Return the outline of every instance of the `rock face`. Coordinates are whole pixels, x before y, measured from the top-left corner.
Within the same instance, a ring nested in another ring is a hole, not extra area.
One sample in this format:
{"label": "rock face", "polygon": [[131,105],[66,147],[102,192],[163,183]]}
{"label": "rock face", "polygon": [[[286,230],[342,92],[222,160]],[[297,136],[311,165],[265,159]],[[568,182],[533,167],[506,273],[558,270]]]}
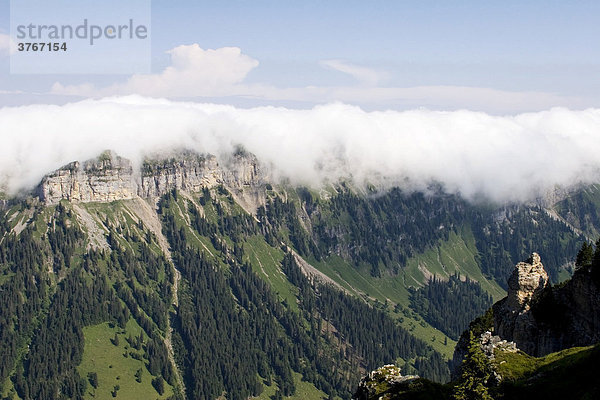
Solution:
{"label": "rock face", "polygon": [[222,182],[222,171],[215,157],[210,155],[204,156],[192,153],[184,153],[179,156],[168,159],[154,160],[146,160],[142,167],[142,172],[141,181],[138,190],[139,197],[158,197],[174,188],[191,192],[198,192],[204,187],[212,187]]}
{"label": "rock face", "polygon": [[493,306],[494,332],[503,339],[515,342],[519,349],[533,356],[540,356],[574,346],[584,346],[593,344],[600,340],[600,291],[590,269],[583,268],[577,271],[571,279],[562,285],[551,287],[548,283],[548,277],[538,256],[535,252],[526,263],[518,263],[509,280],[507,297]]}
{"label": "rock face", "polygon": [[81,165],[77,160],[44,177],[38,189],[40,199],[47,204],[55,204],[64,198],[70,201],[91,202],[89,201],[108,202],[123,199],[132,199],[136,194],[136,188],[133,176],[133,169],[130,161],[117,156],[111,153],[104,153],[95,160],[86,161]]}
{"label": "rock face", "polygon": [[538,352],[537,344],[532,338],[538,336],[537,325],[531,309],[532,304],[548,284],[548,276],[537,253],[533,253],[527,261],[518,263],[508,281],[508,292],[506,298],[494,306],[494,326],[496,334],[504,339],[516,342],[519,347],[529,354]]}
{"label": "rock face", "polygon": [[532,299],[542,291],[547,286],[548,280],[548,275],[545,270],[541,261],[540,257],[537,253],[533,253],[529,259],[524,262],[518,263],[515,268],[508,281],[508,292],[505,305],[510,312],[522,314],[526,312],[530,309]]}
{"label": "rock face", "polygon": [[256,158],[251,154],[239,152],[225,160],[225,168],[211,155],[202,155],[188,151],[175,153],[169,158],[146,159],[143,163],[140,171],[134,171],[131,162],[110,152],[106,152],[96,159],[80,163],[75,161],[44,177],[38,188],[39,197],[45,204],[55,204],[64,199],[76,202],[106,202],[131,199],[137,196],[144,198],[158,197],[173,189],[195,192],[222,184],[227,188],[238,201],[252,211],[264,202],[264,175]]}
{"label": "rock face", "polygon": [[508,290],[507,297],[494,305],[494,330],[497,335],[506,340],[514,341],[520,349],[531,355],[539,355],[544,352],[548,346],[541,342],[541,333],[539,324],[531,310],[532,306],[539,298],[541,294],[548,284],[548,276],[537,253],[533,253],[527,261],[518,263],[508,281]]}

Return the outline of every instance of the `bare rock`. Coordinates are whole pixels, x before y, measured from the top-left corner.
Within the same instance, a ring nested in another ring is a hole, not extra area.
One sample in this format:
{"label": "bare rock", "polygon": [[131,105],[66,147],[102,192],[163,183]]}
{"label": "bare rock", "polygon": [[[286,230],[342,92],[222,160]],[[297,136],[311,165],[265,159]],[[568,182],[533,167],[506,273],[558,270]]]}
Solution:
{"label": "bare rock", "polygon": [[484,353],[490,360],[494,360],[495,356],[493,351],[497,350],[514,353],[518,351],[516,343],[502,339],[500,336],[494,335],[489,331],[485,331],[480,337],[480,344],[482,349]]}
{"label": "bare rock", "polygon": [[527,312],[530,308],[532,299],[542,291],[548,283],[548,275],[544,268],[539,255],[534,252],[527,261],[518,263],[508,281],[508,291],[505,306],[506,311],[513,313],[521,314]]}
{"label": "bare rock", "polygon": [[168,157],[159,157],[146,159],[139,170],[134,170],[130,161],[108,151],[97,158],[83,163],[75,161],[44,177],[38,188],[38,195],[45,204],[55,204],[64,199],[73,202],[107,202],[132,199],[136,197],[147,198],[159,197],[173,189],[183,190],[191,193],[200,191],[204,188],[212,188],[218,185],[223,185],[241,206],[253,214],[265,201],[265,173],[254,155],[243,152],[237,152],[226,159],[223,167],[214,155],[203,155],[189,151],[172,152]]}
{"label": "bare rock", "polygon": [[116,200],[133,198],[136,194],[136,190],[131,162],[110,152],[106,152],[94,160],[87,161],[82,164],[77,161],[71,163],[44,177],[38,188],[39,197],[47,204],[54,204],[63,199],[71,201],[90,202],[108,202]]}
{"label": "bare rock", "polygon": [[494,322],[495,332],[503,339],[516,342],[519,348],[529,354],[535,354],[539,352],[538,345],[539,329],[531,309],[532,304],[548,284],[548,276],[537,253],[533,253],[527,261],[518,263],[508,281],[508,290],[507,297],[494,305]]}

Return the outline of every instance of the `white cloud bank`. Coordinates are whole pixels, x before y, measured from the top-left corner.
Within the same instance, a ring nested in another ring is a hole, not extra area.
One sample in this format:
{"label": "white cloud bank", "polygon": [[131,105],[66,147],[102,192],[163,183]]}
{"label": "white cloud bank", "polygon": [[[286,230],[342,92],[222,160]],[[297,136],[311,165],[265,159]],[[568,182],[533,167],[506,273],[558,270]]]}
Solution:
{"label": "white cloud bank", "polygon": [[301,110],[267,107],[244,109],[212,104],[182,103],[131,96],[85,101],[60,106],[38,105],[0,108],[0,173],[11,191],[35,185],[43,175],[73,160],[84,160],[95,156],[105,149],[111,149],[130,159],[139,160],[142,154],[172,147],[185,147],[218,155],[230,151],[239,143],[263,162],[272,165],[277,174],[288,177],[295,183],[318,185],[324,181],[350,177],[358,184],[368,181],[406,184],[407,177],[413,187],[422,187],[433,181],[441,182],[447,191],[460,193],[468,198],[482,194],[496,201],[525,199],[556,184],[567,186],[576,182],[598,180],[600,167],[600,109],[573,111],[558,108],[542,112],[499,117],[471,111],[437,112],[427,110],[367,112],[355,107],[337,103]]}

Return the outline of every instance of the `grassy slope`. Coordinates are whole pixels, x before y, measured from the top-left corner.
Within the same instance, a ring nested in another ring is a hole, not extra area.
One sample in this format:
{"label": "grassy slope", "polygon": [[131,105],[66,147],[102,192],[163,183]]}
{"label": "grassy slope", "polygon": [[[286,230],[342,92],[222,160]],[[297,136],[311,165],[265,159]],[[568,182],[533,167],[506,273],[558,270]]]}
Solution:
{"label": "grassy slope", "polygon": [[[422,318],[408,309],[408,295],[407,286],[416,286],[424,281],[423,268],[439,276],[447,276],[457,271],[479,281],[497,299],[503,295],[502,290],[496,285],[487,281],[481,274],[475,260],[476,251],[470,230],[464,230],[458,235],[453,233],[449,239],[438,246],[414,257],[409,262],[407,268],[397,276],[373,278],[366,267],[359,270],[335,255],[325,261],[312,263],[351,292],[384,303],[388,300],[389,311],[398,317],[402,325],[416,336],[429,341],[434,348],[447,357],[451,357],[456,342],[449,339],[441,332],[427,324]],[[286,301],[292,309],[297,309],[296,289],[289,283],[280,269],[279,264],[283,254],[278,248],[274,248],[267,244],[261,236],[248,239],[244,246],[248,259],[255,271],[272,285],[282,300]],[[137,231],[135,223],[123,209],[122,201],[111,203],[91,203],[84,206],[95,218],[101,228],[106,217],[114,224],[121,224],[128,227],[133,231]],[[191,242],[197,247],[213,256],[217,254],[209,239],[192,233],[188,223],[187,209],[188,201],[181,196],[178,200],[178,209],[175,213],[178,225],[185,227]],[[208,219],[217,219],[212,205],[203,208]],[[103,338],[112,346],[109,340],[115,332],[104,332],[107,336]],[[132,247],[122,237],[118,237],[119,242],[126,247]],[[236,213],[241,211],[233,205],[228,211]],[[316,391],[315,387],[303,381],[302,385],[309,385]],[[394,309],[396,304],[400,305],[395,313]],[[110,396],[111,387],[106,391]],[[129,375],[136,373],[134,368]],[[44,220],[46,215],[37,219]],[[118,356],[125,360],[120,352]]]}
{"label": "grassy slope", "polygon": [[495,361],[499,372],[506,380],[501,388],[505,394],[505,398],[518,399],[591,399],[600,398],[600,383],[597,378],[598,366],[600,362],[600,345],[586,347],[578,347],[564,350],[538,358],[532,357],[522,353],[511,353],[497,352]]}
{"label": "grassy slope", "polygon": [[[111,392],[116,384],[121,387],[116,398],[166,398],[173,394],[173,388],[165,381],[165,393],[161,397],[150,383],[153,378],[145,367],[146,360],[136,360],[130,357],[122,356],[128,346],[127,352],[134,351],[143,357],[144,350],[137,351],[129,346],[126,340],[130,333],[135,338],[142,329],[133,318],[128,321],[125,332],[117,327],[111,327],[106,323],[84,328],[85,347],[82,362],[78,367],[79,372],[82,377],[86,378],[88,372],[98,372],[99,388],[95,391],[89,383],[86,398],[113,398]],[[131,212],[127,207],[127,201],[116,201],[109,203],[87,203],[82,205],[94,220],[98,228],[106,235],[108,231],[104,225],[107,220],[112,226],[120,226],[122,234],[116,234],[116,239],[122,247],[137,251],[138,244],[124,238],[127,231],[144,239],[145,233],[139,228],[137,217],[132,217]],[[107,275],[109,282],[113,283],[124,278],[123,271],[114,272]],[[142,383],[136,382],[134,375],[140,367],[142,371]],[[119,335],[119,346],[114,346],[111,341],[116,331]],[[149,248],[157,254],[162,251],[153,241]],[[101,259],[98,265],[103,272],[107,273],[104,264]],[[160,279],[165,275],[162,271],[158,274]],[[136,285],[140,284],[135,280]]]}
{"label": "grassy slope", "polygon": [[[402,325],[416,336],[427,340],[438,351],[448,358],[452,356],[455,343],[440,331],[426,323],[422,318],[408,309],[409,302],[407,287],[421,285],[425,280],[424,271],[440,276],[447,276],[457,271],[463,275],[481,282],[482,286],[497,300],[505,295],[502,289],[495,283],[487,280],[481,273],[475,260],[476,249],[473,236],[470,229],[464,229],[458,234],[452,233],[448,240],[410,259],[407,266],[399,275],[375,278],[370,275],[368,267],[357,268],[335,255],[321,262],[309,261],[323,272],[332,278],[351,293],[383,303],[387,300],[390,311],[398,317]],[[289,282],[281,271],[279,264],[283,256],[280,249],[271,247],[261,236],[254,236],[244,244],[245,254],[254,271],[271,284],[282,300],[289,304],[292,310],[297,310],[296,289]],[[198,235],[189,226],[187,208],[190,202],[183,196],[179,196],[175,215],[177,224],[185,229],[191,244],[213,257],[218,253],[207,238]],[[114,214],[119,202],[109,204],[98,204],[87,209],[96,212],[98,216]],[[229,213],[236,214],[243,211],[234,204],[230,205],[224,196],[214,194]],[[216,221],[217,217],[213,206],[209,203],[201,209],[209,220]],[[397,313],[393,311],[396,304],[400,305]]]}
{"label": "grassy slope", "polygon": [[[327,399],[327,395],[320,390],[314,387],[314,385],[308,382],[302,381],[302,375],[293,371],[294,378],[294,382],[296,386],[296,393],[292,396],[286,398],[293,400],[303,400],[307,399],[316,400]],[[273,382],[271,386],[264,385],[264,391],[258,396],[253,399],[268,400],[277,392],[277,384]]]}
{"label": "grassy slope", "polygon": [[[400,275],[392,277],[374,278],[370,274],[367,268],[357,269],[337,256],[331,256],[325,261],[313,263],[318,269],[339,283],[351,293],[355,293],[360,296],[376,302],[382,307],[388,299],[387,307],[391,314],[397,317],[401,325],[417,337],[426,340],[437,351],[447,358],[451,358],[453,353],[456,342],[449,338],[442,332],[428,324],[422,317],[408,309],[409,304],[407,287],[404,283],[404,276]],[[398,312],[394,311],[395,304],[399,305]]]}
{"label": "grassy slope", "polygon": [[439,277],[447,277],[457,272],[462,276],[478,281],[487,292],[490,293],[496,302],[507,294],[495,281],[486,279],[481,272],[476,260],[477,250],[475,244],[475,240],[469,227],[464,227],[458,234],[451,232],[448,240],[440,243],[439,245],[411,258],[406,269],[406,281],[408,285],[414,286],[414,282],[410,282],[410,277],[421,281],[425,278],[419,267],[428,269],[426,270]]}
{"label": "grassy slope", "polygon": [[[581,191],[582,201],[592,206],[597,210],[600,209],[600,184],[594,184],[587,187]],[[571,207],[575,207],[573,203],[568,207],[569,199],[557,203],[554,207],[558,214],[568,220],[570,211],[578,211],[577,209],[571,210]],[[583,233],[594,240],[600,235],[598,229],[590,224],[586,230]]]}
{"label": "grassy slope", "polygon": [[[597,378],[598,366],[600,362],[600,345],[567,349],[538,358],[532,357],[522,353],[496,352],[495,366],[503,378],[503,382],[498,386],[490,388],[490,393],[494,399],[517,400],[526,400],[583,399],[590,400],[600,398],[600,382]],[[437,400],[451,399],[453,382],[443,385],[420,378],[407,386],[394,387],[390,392],[390,400],[424,400],[428,399]]]}
{"label": "grassy slope", "polygon": [[425,282],[426,277],[423,271],[428,274],[434,274],[440,277],[446,277],[457,272],[481,283],[482,287],[491,294],[495,302],[505,296],[505,292],[494,282],[485,278],[481,272],[475,259],[477,252],[472,232],[468,228],[464,228],[459,234],[451,233],[448,240],[440,243],[439,245],[413,257],[408,262],[407,267],[395,276],[385,276],[377,279],[371,276],[367,267],[357,269],[344,260],[337,256],[330,256],[325,261],[319,262],[312,260],[314,265],[349,291],[374,299],[382,303],[387,301],[391,310],[397,304],[401,306],[399,312],[395,314],[400,318],[401,324],[416,336],[426,340],[438,351],[448,358],[452,357],[456,342],[448,338],[440,331],[430,325],[419,316],[407,309],[409,305],[409,294],[407,288],[420,286]]}
{"label": "grassy slope", "polygon": [[296,295],[297,289],[290,283],[280,267],[281,260],[283,259],[284,253],[280,249],[271,247],[261,236],[254,236],[247,241],[244,245],[245,254],[255,273],[265,280],[270,283],[273,289],[283,301],[284,299],[292,310],[298,311],[297,299]]}
{"label": "grassy slope", "polygon": [[[84,328],[85,345],[82,362],[78,367],[79,374],[86,379],[89,372],[97,372],[99,384],[97,390],[88,384],[86,398],[91,399],[113,399],[111,392],[116,384],[121,387],[117,393],[117,398],[129,399],[138,398],[154,399],[158,398],[163,399],[173,394],[173,388],[165,381],[165,393],[161,397],[151,384],[152,377],[146,367],[144,358],[137,360],[129,356],[125,358],[123,354],[131,351],[143,356],[143,350],[136,350],[129,345],[126,339],[130,334],[134,338],[138,336],[141,330],[140,326],[131,318],[124,331],[117,327],[110,327],[108,323],[101,324]],[[136,382],[135,373],[140,367],[142,371],[142,383]],[[116,332],[119,339],[119,345],[115,346],[111,341]]]}

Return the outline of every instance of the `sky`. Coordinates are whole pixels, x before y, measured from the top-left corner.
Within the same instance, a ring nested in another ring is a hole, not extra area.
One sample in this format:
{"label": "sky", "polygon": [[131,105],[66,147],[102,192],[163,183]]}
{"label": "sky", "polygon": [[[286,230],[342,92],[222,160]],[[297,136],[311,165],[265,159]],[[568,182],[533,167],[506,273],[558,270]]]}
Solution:
{"label": "sky", "polygon": [[[47,173],[74,160],[86,160],[109,148],[139,164],[144,157],[157,151],[184,147],[223,156],[240,145],[255,154],[274,178],[313,186],[348,178],[358,185],[373,183],[385,188],[398,185],[411,190],[423,190],[433,183],[469,199],[483,198],[499,202],[524,201],[572,184],[600,182],[600,1],[452,1],[332,0],[274,1],[103,0],[12,0],[0,0],[0,190],[12,193],[31,189]],[[147,37],[128,40],[69,41],[69,52],[27,53],[17,51],[19,41],[14,20],[48,24],[79,24],[83,17],[108,29],[115,19],[148,26]],[[67,2],[69,7],[58,12],[58,2]]]}
{"label": "sky", "polygon": [[[600,99],[600,1],[381,1],[332,0],[277,1],[257,0],[217,1],[151,0],[151,78],[137,77],[138,85],[131,81],[133,74],[49,74],[27,75],[10,74],[7,44],[10,31],[10,1],[0,0],[0,105],[16,105],[34,103],[63,103],[93,96],[140,94],[154,97],[233,104],[243,107],[271,105],[301,108],[338,101],[372,110],[424,108],[439,110],[467,109],[497,114],[510,114],[548,109],[557,106],[579,109],[597,106]],[[188,70],[178,70],[167,80],[160,76],[172,65],[177,54],[184,63],[191,60]],[[240,55],[226,54],[226,48],[235,48]],[[238,72],[229,76],[221,76],[228,68]],[[147,88],[150,84],[169,88]],[[96,57],[103,59],[100,48]]]}

